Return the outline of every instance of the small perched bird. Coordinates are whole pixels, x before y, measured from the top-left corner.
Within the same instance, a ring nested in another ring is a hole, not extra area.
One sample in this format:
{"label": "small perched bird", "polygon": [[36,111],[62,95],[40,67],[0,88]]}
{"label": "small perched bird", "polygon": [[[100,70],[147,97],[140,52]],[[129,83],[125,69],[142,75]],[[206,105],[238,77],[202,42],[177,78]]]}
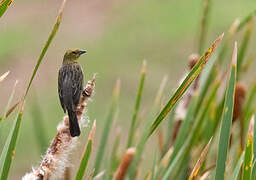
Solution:
{"label": "small perched bird", "polygon": [[80,134],[80,128],[78,122],[78,120],[76,114],[76,109],[79,102],[82,91],[83,85],[83,72],[81,67],[78,62],[78,57],[79,59],[80,55],[86,53],[86,51],[85,51],[77,49],[73,50],[67,50],[64,56],[62,65],[59,71],[58,80],[58,89],[59,97],[64,113],[68,112],[69,120],[69,125],[70,133],[72,137],[79,136]]}

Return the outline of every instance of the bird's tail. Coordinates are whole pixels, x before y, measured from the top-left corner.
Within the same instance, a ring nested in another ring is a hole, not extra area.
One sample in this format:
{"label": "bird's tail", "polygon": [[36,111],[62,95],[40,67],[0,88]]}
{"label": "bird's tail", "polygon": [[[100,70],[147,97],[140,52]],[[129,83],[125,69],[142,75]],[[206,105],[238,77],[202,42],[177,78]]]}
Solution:
{"label": "bird's tail", "polygon": [[70,133],[72,137],[79,136],[80,134],[80,128],[78,122],[77,115],[76,117],[76,112],[71,110],[68,110],[69,121],[69,125]]}

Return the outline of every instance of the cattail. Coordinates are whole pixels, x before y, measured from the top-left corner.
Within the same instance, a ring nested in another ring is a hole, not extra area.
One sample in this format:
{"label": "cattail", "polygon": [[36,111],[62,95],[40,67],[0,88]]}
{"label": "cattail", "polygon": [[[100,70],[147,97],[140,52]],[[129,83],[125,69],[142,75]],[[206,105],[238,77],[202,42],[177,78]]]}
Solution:
{"label": "cattail", "polygon": [[[201,57],[197,54],[191,54],[189,57],[189,69],[192,70],[192,69],[196,64],[199,60],[200,58]],[[200,74],[195,80],[193,84],[192,85],[193,90],[196,91],[198,87],[199,83],[199,80]]]}
{"label": "cattail", "polygon": [[[76,147],[78,138],[72,138],[70,134],[69,127],[69,121],[68,116],[64,116],[63,121],[58,125],[57,130],[57,134],[54,138],[43,159],[39,167],[35,169],[32,168],[32,172],[25,175],[22,179],[25,180],[52,179],[60,179],[63,177],[65,169],[70,166],[69,156],[74,148]],[[76,113],[80,126],[83,120],[82,115],[85,110],[86,106],[86,102],[91,96],[94,89],[95,75],[92,80],[88,81],[85,88],[82,93],[79,104],[78,104]]]}
{"label": "cattail", "polygon": [[163,131],[161,127],[160,126],[157,134],[158,136],[158,142],[159,148],[161,155],[164,151],[164,136]]}
{"label": "cattail", "polygon": [[235,122],[238,118],[242,119],[242,113],[243,105],[246,95],[246,87],[242,84],[238,82],[235,87],[235,92],[234,105],[233,118],[232,122]]}
{"label": "cattail", "polygon": [[123,180],[125,176],[129,166],[135,154],[136,150],[136,148],[132,147],[133,148],[129,148],[124,155],[118,168],[116,172],[115,171],[114,179],[117,180]]}
{"label": "cattail", "polygon": [[[240,145],[241,149],[244,149],[244,132],[243,119],[242,115],[243,105],[246,95],[246,87],[244,85],[239,82],[238,82],[235,87],[234,105],[233,115],[232,122],[233,124],[238,118],[240,122]],[[233,135],[231,133],[230,140],[230,148],[232,144],[232,139]]]}

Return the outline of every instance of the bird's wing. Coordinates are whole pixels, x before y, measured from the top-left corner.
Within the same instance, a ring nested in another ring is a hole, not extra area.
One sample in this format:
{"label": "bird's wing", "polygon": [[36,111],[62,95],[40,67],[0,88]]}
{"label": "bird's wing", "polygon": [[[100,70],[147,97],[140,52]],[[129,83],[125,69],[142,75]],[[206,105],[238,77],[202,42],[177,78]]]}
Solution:
{"label": "bird's wing", "polygon": [[59,97],[61,104],[62,107],[65,113],[66,113],[66,107],[64,103],[63,92],[64,87],[63,86],[64,84],[63,83],[66,75],[65,71],[65,67],[61,67],[59,71],[58,78],[58,91]]}
{"label": "bird's wing", "polygon": [[71,72],[73,72],[72,81],[72,95],[73,95],[72,97],[74,105],[77,106],[79,102],[83,86],[83,73],[81,68],[79,64],[76,64],[73,68],[75,69]]}

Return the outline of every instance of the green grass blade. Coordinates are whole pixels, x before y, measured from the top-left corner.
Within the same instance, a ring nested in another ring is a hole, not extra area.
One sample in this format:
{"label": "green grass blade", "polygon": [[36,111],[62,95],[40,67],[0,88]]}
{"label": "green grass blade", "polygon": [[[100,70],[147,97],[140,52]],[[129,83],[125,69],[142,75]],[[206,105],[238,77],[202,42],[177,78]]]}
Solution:
{"label": "green grass blade", "polygon": [[248,116],[250,113],[251,107],[252,109],[253,102],[255,98],[256,94],[256,83],[254,83],[252,88],[251,89],[249,94],[247,98],[246,99],[245,104],[244,102],[243,115],[244,118],[248,117]]}
{"label": "green grass blade", "polygon": [[241,21],[239,24],[238,28],[237,26],[237,31],[239,31],[251,20],[254,15],[255,17],[256,11],[256,9],[253,11],[247,16],[242,20]]}
{"label": "green grass blade", "polygon": [[0,118],[0,123],[3,119],[7,118],[7,116],[8,110],[13,99],[15,92],[17,83],[18,83],[17,79],[14,85],[10,96],[6,107],[4,113],[4,114],[2,118]]}
{"label": "green grass blade", "polygon": [[185,140],[190,132],[192,126],[194,121],[194,113],[196,109],[194,108],[196,107],[195,104],[197,96],[193,96],[188,108],[185,118],[182,123],[179,129],[176,139],[174,143],[174,152],[178,152],[179,150],[182,146]]}
{"label": "green grass blade", "polygon": [[118,149],[120,145],[120,131],[118,131],[116,135],[116,136],[113,147],[110,158],[109,163],[108,172],[105,174],[107,177],[103,179],[107,179],[109,180],[113,179],[114,173],[117,168],[119,164],[119,160],[117,155]]}
{"label": "green grass blade", "polygon": [[[199,110],[200,110],[201,106],[210,87],[210,86],[214,81],[216,77],[216,69],[215,65],[216,59],[215,57],[213,60],[208,63],[207,64],[200,77],[201,83],[199,91],[198,99],[197,101],[195,114],[197,115]],[[208,64],[208,68],[207,66]]]}
{"label": "green grass blade", "polygon": [[[209,94],[209,98],[206,102],[206,104],[198,117],[195,121],[189,135],[185,140],[185,143],[184,142],[180,149],[174,149],[174,150],[169,159],[168,165],[168,169],[166,171],[164,176],[166,177],[166,178],[170,176],[171,173],[173,173],[175,167],[177,168],[179,162],[182,162],[188,155],[189,151],[193,145],[196,141],[198,137],[198,132],[199,132],[209,108],[210,105],[216,96],[217,91],[220,85],[220,83],[218,80],[214,85],[214,87],[210,95]],[[181,153],[183,154],[181,155],[183,156],[179,156],[180,151],[185,151]],[[183,149],[184,144],[187,144],[186,147],[186,149]],[[177,156],[179,157],[177,160]]]}
{"label": "green grass blade", "polygon": [[0,18],[1,18],[7,9],[11,4],[13,1],[14,0],[2,0],[0,3]]}
{"label": "green grass blade", "polygon": [[[256,124],[254,121],[254,126],[253,139],[253,156],[255,160],[256,158]],[[252,116],[255,118],[255,115]]]}
{"label": "green grass blade", "polygon": [[252,165],[252,171],[251,180],[255,180],[256,176],[256,161],[255,159]]}
{"label": "green grass blade", "polygon": [[247,140],[245,150],[245,154],[243,166],[243,180],[250,180],[251,178],[252,169],[253,159],[253,137],[254,121],[254,115],[251,119],[251,120],[248,131]]}
{"label": "green grass blade", "polygon": [[44,121],[42,112],[41,111],[40,106],[38,102],[37,96],[35,95],[33,99],[33,101],[34,101],[32,106],[31,109],[32,124],[33,124],[34,128],[33,128],[36,140],[39,146],[41,154],[43,154],[48,145],[47,134],[44,124],[45,121]]}
{"label": "green grass blade", "polygon": [[244,156],[245,152],[244,154],[244,151],[243,151],[237,163],[233,172],[232,177],[231,179],[234,180],[238,180],[238,178],[242,164],[243,164]]}
{"label": "green grass blade", "polygon": [[139,109],[142,95],[145,79],[146,73],[146,61],[144,61],[142,66],[141,73],[140,83],[137,95],[135,107],[133,115],[130,129],[128,137],[127,145],[127,149],[128,148],[132,145],[135,132],[136,131],[135,126],[136,122]]}
{"label": "green grass blade", "polygon": [[151,175],[150,180],[152,180],[156,179],[155,175],[155,171],[157,162],[157,157],[155,152],[153,163],[151,170]]}
{"label": "green grass blade", "polygon": [[170,99],[158,116],[152,125],[150,132],[148,136],[152,135],[152,134],[162,121],[167,115],[168,113],[173,107],[176,103],[182,96],[188,88],[193,81],[199,74],[202,70],[209,59],[211,55],[222,39],[224,35],[223,33],[221,36],[219,36],[211,46],[204,54],[199,60],[198,62],[193,68],[182,83],[178,88],[174,94]]}
{"label": "green grass blade", "polygon": [[165,174],[164,175],[162,179],[163,180],[168,180],[170,175],[173,171],[176,166],[182,157],[183,157],[187,150],[189,146],[189,144],[191,140],[191,137],[193,136],[189,136],[189,137],[185,142],[182,147],[179,151],[177,155],[174,158],[172,162],[168,167]]}
{"label": "green grass blade", "polygon": [[218,151],[217,162],[215,180],[224,180],[224,176],[226,164],[227,153],[229,144],[230,136],[230,131],[232,119],[234,102],[234,92],[236,81],[236,71],[237,51],[237,44],[235,43],[232,60],[232,66],[231,73],[226,92],[224,107],[222,115],[221,128],[220,136],[219,140]]}
{"label": "green grass blade", "polygon": [[201,24],[200,31],[199,42],[198,51],[200,54],[204,52],[203,51],[205,43],[207,28],[208,23],[209,25],[209,15],[211,0],[204,0],[203,3],[203,11],[201,19]]}
{"label": "green grass blade", "polygon": [[88,163],[92,150],[92,147],[93,139],[96,129],[96,121],[94,121],[94,122],[91,129],[88,139],[88,143],[87,144],[81,160],[79,168],[77,172],[76,177],[75,179],[78,180],[82,180]]}
{"label": "green grass blade", "polygon": [[25,93],[24,98],[25,99],[31,86],[33,80],[43,59],[43,58],[47,51],[50,45],[58,30],[62,19],[62,15],[66,1],[67,0],[63,0],[62,4],[58,13],[57,19],[55,24],[54,25],[49,37],[48,38],[48,39],[44,46],[38,59],[34,69],[32,75],[30,79]]}
{"label": "green grass blade", "polygon": [[189,180],[193,180],[196,179],[198,173],[205,159],[209,149],[212,139],[213,138],[211,138],[203,150],[200,156],[200,157],[196,163],[189,177]]}
{"label": "green grass blade", "polygon": [[120,80],[118,79],[116,83],[116,85],[113,91],[112,100],[112,102],[109,113],[106,120],[101,138],[101,139],[96,158],[94,167],[95,169],[94,174],[98,174],[100,166],[101,166],[102,162],[103,156],[105,153],[105,147],[107,143],[109,134],[110,132],[110,128],[111,128],[115,113],[116,113],[117,107],[117,103],[119,98],[120,88]]}
{"label": "green grass blade", "polygon": [[150,113],[145,126],[143,132],[139,141],[136,148],[136,153],[131,165],[129,168],[129,175],[130,179],[135,179],[136,175],[136,170],[139,163],[141,159],[143,151],[147,141],[148,133],[150,129],[155,116],[159,110],[160,104],[160,99],[161,101],[163,91],[167,81],[165,76],[161,82],[161,83],[154,101],[153,107]]}
{"label": "green grass blade", "polygon": [[246,52],[248,48],[247,48],[249,43],[249,39],[250,40],[253,28],[253,19],[251,19],[248,25],[241,44],[240,49],[238,53],[237,66],[237,78],[239,78],[240,73],[242,69],[243,62]]}
{"label": "green grass blade", "polygon": [[22,117],[23,113],[23,103],[22,101],[22,105],[19,111],[15,122],[14,123],[9,135],[5,143],[4,148],[1,154],[0,161],[0,170],[1,180],[6,180],[8,177],[9,171],[12,161],[14,157],[16,144],[20,127]]}
{"label": "green grass blade", "polygon": [[222,64],[224,61],[224,59],[228,59],[226,57],[227,52],[232,48],[230,47],[231,43],[234,36],[237,32],[239,30],[237,30],[240,23],[241,22],[237,19],[236,19],[229,29],[229,31],[226,39],[224,40],[223,45],[221,48],[217,58],[217,62],[220,64]]}
{"label": "green grass blade", "polygon": [[92,142],[91,138],[88,142],[86,149],[86,150],[82,159],[80,165],[79,169],[76,175],[76,180],[82,180],[84,175],[84,173],[86,169],[91,153],[92,149]]}

